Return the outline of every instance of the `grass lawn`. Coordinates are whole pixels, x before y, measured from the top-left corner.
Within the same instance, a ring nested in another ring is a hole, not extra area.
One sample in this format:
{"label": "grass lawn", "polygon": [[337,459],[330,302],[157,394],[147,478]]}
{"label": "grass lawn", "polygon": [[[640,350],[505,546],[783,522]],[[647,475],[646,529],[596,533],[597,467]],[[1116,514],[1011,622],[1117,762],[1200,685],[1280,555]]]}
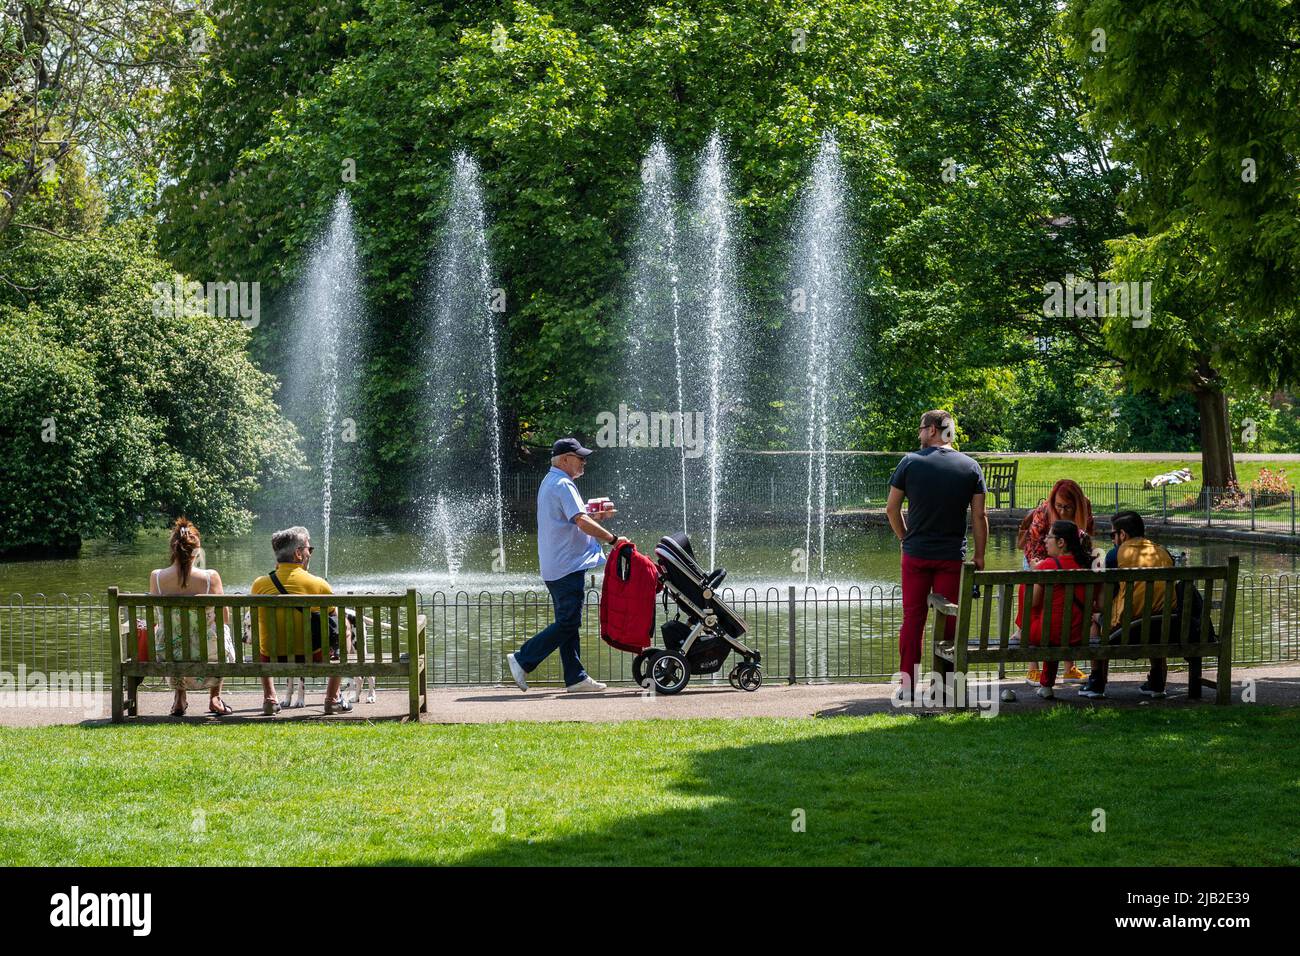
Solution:
{"label": "grass lawn", "polygon": [[[1199,454],[1192,454],[1181,460],[1154,460],[1097,459],[1054,457],[1033,457],[1017,459],[976,452],[977,458],[984,460],[1019,461],[1018,480],[1023,483],[1052,483],[1062,478],[1072,478],[1082,484],[1103,484],[1140,485],[1146,479],[1181,468],[1188,468],[1195,478],[1189,485],[1170,487],[1170,494],[1199,490],[1203,473]],[[1244,487],[1256,477],[1261,468],[1286,471],[1289,478],[1300,477],[1300,463],[1287,461],[1240,461],[1236,463],[1238,482]]]}
{"label": "grass lawn", "polygon": [[[1123,486],[1141,486],[1146,479],[1181,468],[1189,468],[1194,477],[1193,483],[1170,487],[1170,499],[1199,491],[1203,472],[1199,453],[1192,453],[1178,460],[1151,460],[1116,458],[1078,458],[1059,456],[1019,457],[988,452],[973,451],[972,455],[982,461],[1019,461],[1018,480],[1021,484],[1049,485],[1062,478],[1071,478],[1083,485],[1112,485],[1117,481]],[[1237,460],[1236,466],[1239,483],[1244,487],[1256,478],[1261,468],[1285,471],[1292,482],[1300,476],[1300,462],[1281,460]],[[866,469],[866,473],[879,480],[887,480],[897,462],[897,455],[872,455],[869,462],[859,462],[858,467]]]}
{"label": "grass lawn", "polygon": [[[974,715],[776,720],[649,721],[617,724],[136,726],[0,730],[0,861],[10,864],[421,863],[510,864],[1115,864],[1300,864],[1300,713],[1256,706],[1164,708],[1136,710],[1058,708],[1044,713],[984,719]],[[1106,832],[1093,832],[1094,809],[1105,810]],[[806,832],[793,832],[798,810],[805,813]]]}

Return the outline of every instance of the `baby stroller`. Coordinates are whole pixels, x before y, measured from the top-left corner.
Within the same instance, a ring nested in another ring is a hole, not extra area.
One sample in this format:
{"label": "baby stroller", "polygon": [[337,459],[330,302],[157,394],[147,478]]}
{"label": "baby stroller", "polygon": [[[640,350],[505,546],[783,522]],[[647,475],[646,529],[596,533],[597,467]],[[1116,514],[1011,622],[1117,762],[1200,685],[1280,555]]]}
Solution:
{"label": "baby stroller", "polygon": [[666,610],[669,597],[676,603],[678,612],[661,626],[664,648],[652,647],[637,655],[633,662],[633,676],[639,686],[648,686],[647,677],[657,693],[676,694],[686,687],[692,674],[710,674],[718,671],[733,649],[743,657],[732,669],[728,677],[733,688],[754,692],[762,684],[761,655],[744,644],[741,640],[747,632],[747,624],[723,602],[717,592],[726,574],[722,567],[706,574],[696,562],[689,539],[684,532],[661,538],[655,550]]}

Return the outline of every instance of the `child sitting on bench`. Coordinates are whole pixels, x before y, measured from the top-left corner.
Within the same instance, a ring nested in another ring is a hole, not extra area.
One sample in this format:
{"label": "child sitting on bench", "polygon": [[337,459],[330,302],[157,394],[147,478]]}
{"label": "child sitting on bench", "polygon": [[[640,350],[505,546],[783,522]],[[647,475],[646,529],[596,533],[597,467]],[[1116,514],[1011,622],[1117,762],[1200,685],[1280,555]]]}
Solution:
{"label": "child sitting on bench", "polygon": [[[1044,541],[1048,556],[1033,567],[1034,571],[1063,570],[1084,570],[1092,567],[1091,540],[1071,521],[1059,519],[1052,523]],[[1085,607],[1085,586],[1079,583],[1073,587],[1069,645],[1082,645],[1084,624],[1091,621],[1091,608]],[[1031,645],[1040,646],[1044,644],[1042,630],[1046,588],[1035,583],[1030,603],[1028,640]],[[1053,588],[1051,614],[1051,632],[1046,643],[1060,647],[1064,633],[1065,603],[1070,587],[1059,586]],[[1038,697],[1053,699],[1059,661],[1046,661],[1039,674]],[[1021,586],[1016,631],[1011,637],[1019,639],[1023,625],[1025,589]]]}

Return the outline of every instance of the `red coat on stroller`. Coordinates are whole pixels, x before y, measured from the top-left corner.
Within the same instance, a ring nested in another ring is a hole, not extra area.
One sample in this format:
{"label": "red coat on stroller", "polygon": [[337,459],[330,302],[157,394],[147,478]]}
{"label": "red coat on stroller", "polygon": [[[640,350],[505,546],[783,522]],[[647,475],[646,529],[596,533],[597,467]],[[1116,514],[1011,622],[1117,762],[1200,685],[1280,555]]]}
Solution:
{"label": "red coat on stroller", "polygon": [[632,540],[620,539],[613,547],[609,556],[603,584],[599,613],[600,633],[603,640],[614,648],[633,653],[645,651],[651,645],[655,616],[655,597],[661,588],[657,565],[648,557],[637,552]]}

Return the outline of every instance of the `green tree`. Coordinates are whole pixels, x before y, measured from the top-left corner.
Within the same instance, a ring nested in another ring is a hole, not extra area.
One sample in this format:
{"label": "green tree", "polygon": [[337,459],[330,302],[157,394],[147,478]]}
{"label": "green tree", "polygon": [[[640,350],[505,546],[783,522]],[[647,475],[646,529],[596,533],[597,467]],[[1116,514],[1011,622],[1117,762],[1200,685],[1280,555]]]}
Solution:
{"label": "green tree", "polygon": [[191,315],[158,308],[157,284],[172,286],[174,272],[152,254],[151,229],[137,220],[73,242],[36,234],[9,250],[13,287],[0,288],[0,446],[7,450],[0,462],[0,551],[76,547],[82,538],[107,534],[128,538],[142,525],[159,525],[184,512],[214,534],[240,532],[250,525],[249,499],[263,482],[284,475],[298,463],[292,427],[281,418],[272,400],[274,381],[251,364],[246,353],[248,334],[237,321],[206,314]]}
{"label": "green tree", "polygon": [[1074,55],[1083,68],[1097,127],[1114,138],[1116,155],[1136,171],[1123,200],[1136,233],[1114,243],[1116,279],[1153,282],[1154,307],[1149,327],[1135,329],[1127,318],[1113,317],[1105,329],[1109,347],[1124,359],[1130,382],[1168,396],[1182,389],[1194,395],[1200,415],[1204,481],[1220,487],[1236,481],[1226,395],[1231,387],[1273,389],[1294,383],[1298,368],[1297,304],[1300,288],[1300,88],[1297,78],[1300,20],[1286,0],[1242,4],[1219,0],[1076,0],[1067,13]]}
{"label": "green tree", "polygon": [[155,144],[162,127],[161,104],[165,87],[182,80],[205,46],[204,15],[183,0],[89,0],[72,4],[61,0],[18,0],[0,6],[0,227],[0,237],[12,228],[41,229],[38,222],[20,214],[24,203],[56,179],[65,163],[85,164],[93,171],[117,218],[139,214],[155,201],[160,175]]}

